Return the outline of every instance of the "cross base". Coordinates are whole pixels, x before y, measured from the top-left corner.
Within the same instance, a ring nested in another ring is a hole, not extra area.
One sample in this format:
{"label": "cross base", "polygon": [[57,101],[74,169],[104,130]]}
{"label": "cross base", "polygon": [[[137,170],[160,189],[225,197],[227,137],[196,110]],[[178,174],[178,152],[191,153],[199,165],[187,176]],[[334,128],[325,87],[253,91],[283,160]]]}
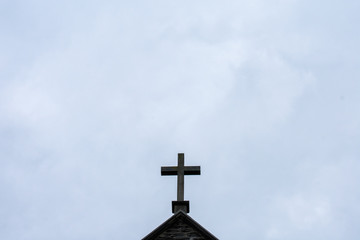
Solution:
{"label": "cross base", "polygon": [[175,213],[181,210],[185,212],[185,213],[189,213],[190,208],[189,207],[189,201],[172,201],[172,212]]}

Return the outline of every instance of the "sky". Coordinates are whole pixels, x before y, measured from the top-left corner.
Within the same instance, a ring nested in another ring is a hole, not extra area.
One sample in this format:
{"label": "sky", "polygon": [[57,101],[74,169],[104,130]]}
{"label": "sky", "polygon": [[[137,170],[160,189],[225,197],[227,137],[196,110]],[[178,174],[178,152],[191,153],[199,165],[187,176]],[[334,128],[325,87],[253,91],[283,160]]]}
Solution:
{"label": "sky", "polygon": [[171,216],[171,201],[176,200],[176,177],[160,176],[160,166],[177,165],[177,153],[185,153],[185,165],[201,165],[201,176],[185,176],[185,199],[190,201],[190,216],[220,239],[285,240],[358,240],[360,233],[360,147],[360,28],[360,2],[355,0],[222,0],[174,1],[164,0],[142,1],[86,0],[0,0],[0,240],[83,240],[141,239]]}

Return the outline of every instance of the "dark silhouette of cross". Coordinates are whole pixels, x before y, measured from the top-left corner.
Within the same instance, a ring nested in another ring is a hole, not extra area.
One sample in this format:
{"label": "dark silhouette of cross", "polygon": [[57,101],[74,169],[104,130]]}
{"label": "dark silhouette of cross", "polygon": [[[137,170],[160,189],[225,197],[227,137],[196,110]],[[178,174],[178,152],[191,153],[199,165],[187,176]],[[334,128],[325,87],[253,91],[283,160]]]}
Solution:
{"label": "dark silhouette of cross", "polygon": [[173,175],[177,175],[177,201],[184,201],[184,175],[200,175],[201,169],[200,171],[200,166],[184,166],[184,153],[178,153],[178,166],[162,167],[161,168],[161,175],[164,176]]}

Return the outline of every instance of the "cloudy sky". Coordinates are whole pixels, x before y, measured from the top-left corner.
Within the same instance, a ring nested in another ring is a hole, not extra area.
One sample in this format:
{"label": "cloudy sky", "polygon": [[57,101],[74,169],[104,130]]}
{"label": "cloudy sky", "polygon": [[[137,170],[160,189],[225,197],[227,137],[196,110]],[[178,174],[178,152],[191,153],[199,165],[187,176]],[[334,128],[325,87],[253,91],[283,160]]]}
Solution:
{"label": "cloudy sky", "polygon": [[77,0],[0,0],[0,240],[90,240],[141,239],[172,215],[170,202],[176,199],[176,177],[160,177],[160,167],[177,164],[177,153],[185,152],[185,165],[201,165],[202,176],[186,176],[185,199],[190,200],[191,216],[220,239],[287,240],[358,240],[360,233],[360,67],[360,14],[360,3],[356,0],[266,0],[184,1],[158,0],[151,1]]}

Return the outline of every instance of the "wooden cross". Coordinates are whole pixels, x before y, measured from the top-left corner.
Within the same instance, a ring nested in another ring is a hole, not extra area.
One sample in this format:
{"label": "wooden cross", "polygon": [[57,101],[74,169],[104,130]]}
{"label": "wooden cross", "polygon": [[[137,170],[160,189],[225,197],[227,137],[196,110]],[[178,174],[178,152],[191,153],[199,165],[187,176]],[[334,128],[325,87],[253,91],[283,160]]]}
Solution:
{"label": "wooden cross", "polygon": [[184,201],[184,175],[200,175],[200,166],[184,166],[184,153],[178,153],[178,166],[162,167],[161,168],[161,175],[164,176],[173,175],[177,175],[177,201]]}

